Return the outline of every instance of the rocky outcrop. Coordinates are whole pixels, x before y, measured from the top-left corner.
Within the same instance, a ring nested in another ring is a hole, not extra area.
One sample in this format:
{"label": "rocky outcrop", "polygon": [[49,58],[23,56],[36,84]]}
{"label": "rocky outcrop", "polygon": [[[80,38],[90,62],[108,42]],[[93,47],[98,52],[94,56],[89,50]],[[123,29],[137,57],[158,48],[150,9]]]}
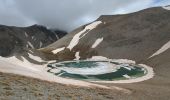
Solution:
{"label": "rocky outcrop", "polygon": [[[4,57],[16,54],[16,53],[20,53],[25,49],[36,49],[44,47],[56,41],[60,38],[64,35],[67,33],[65,32],[55,30],[57,31],[52,31],[43,26],[39,25],[35,25],[27,27],[20,27],[10,26],[0,25],[0,56],[4,56]],[[63,32],[63,35],[62,34]]]}

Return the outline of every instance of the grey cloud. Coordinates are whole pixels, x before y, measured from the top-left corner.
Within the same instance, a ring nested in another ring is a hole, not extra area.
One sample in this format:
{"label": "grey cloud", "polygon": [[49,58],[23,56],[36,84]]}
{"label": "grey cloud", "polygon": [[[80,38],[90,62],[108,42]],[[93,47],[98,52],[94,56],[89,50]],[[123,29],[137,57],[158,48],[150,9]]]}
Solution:
{"label": "grey cloud", "polygon": [[[12,19],[10,21],[6,20],[8,24],[9,23],[19,25],[27,25],[35,23],[39,24],[44,25],[50,28],[57,28],[63,30],[70,31],[81,25],[88,23],[95,20],[95,19],[101,15],[108,14],[106,15],[111,14],[126,13],[135,11],[151,6],[150,4],[155,0],[7,0],[7,1],[11,3],[11,7],[8,7],[8,12],[5,11],[0,11],[0,15],[12,15],[8,18]],[[0,17],[0,19],[5,19],[4,17]],[[12,13],[7,13],[9,12],[13,11],[13,15]],[[5,1],[5,0],[1,0],[0,3],[3,1]],[[0,21],[1,24],[2,22],[3,21]],[[8,6],[9,6],[10,5],[5,5]],[[17,20],[20,19],[20,21]],[[2,14],[5,13],[7,14]]]}
{"label": "grey cloud", "polygon": [[0,3],[0,24],[8,25],[15,26],[13,25],[20,26],[24,26],[34,24],[31,22],[33,22],[32,18],[31,20],[23,15],[22,14],[16,7],[17,6],[13,4],[15,3],[11,1],[13,0],[9,1],[11,0],[1,0]]}

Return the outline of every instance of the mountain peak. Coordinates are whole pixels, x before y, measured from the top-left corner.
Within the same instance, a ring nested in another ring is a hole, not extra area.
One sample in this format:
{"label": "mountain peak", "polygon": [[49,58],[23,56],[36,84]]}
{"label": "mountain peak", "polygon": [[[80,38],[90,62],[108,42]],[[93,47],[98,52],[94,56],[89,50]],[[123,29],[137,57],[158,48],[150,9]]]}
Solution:
{"label": "mountain peak", "polygon": [[[72,48],[72,50],[67,49],[67,48],[61,52],[55,55],[58,58],[54,58],[59,60],[64,59],[69,60],[74,59],[75,55],[75,52],[80,52],[80,56],[84,59],[100,55],[105,56],[109,58],[118,58],[135,59],[136,61],[140,61],[147,57],[149,53],[152,54],[154,50],[158,49],[157,46],[160,46],[168,41],[170,36],[169,32],[170,20],[170,12],[161,8],[162,7],[153,7],[136,12],[128,14],[120,15],[103,15],[99,18],[96,20],[103,22],[95,28],[89,31],[84,30],[86,26],[83,26],[77,29],[78,31],[71,32],[71,33],[67,35],[63,38],[57,41],[51,45],[44,49],[44,51],[46,51],[50,49],[48,47],[49,47],[57,49],[58,48],[68,47],[68,43],[69,45],[73,38],[80,39],[81,39],[77,44],[77,45]],[[100,38],[104,39],[103,40],[96,48],[91,48],[92,45]],[[140,51],[138,50],[143,50],[147,52],[142,55],[140,55]],[[151,47],[152,43],[158,45],[155,45]],[[125,51],[125,47],[127,47],[126,49]],[[49,54],[49,52],[46,53]]]}
{"label": "mountain peak", "polygon": [[12,26],[0,25],[0,56],[9,56],[14,54],[17,53],[24,51],[24,49],[38,49],[46,46],[58,40],[60,35],[60,37],[61,37],[67,33],[60,31],[54,31],[54,32],[48,29],[44,26],[42,25],[38,25],[37,24],[27,27],[20,27]]}

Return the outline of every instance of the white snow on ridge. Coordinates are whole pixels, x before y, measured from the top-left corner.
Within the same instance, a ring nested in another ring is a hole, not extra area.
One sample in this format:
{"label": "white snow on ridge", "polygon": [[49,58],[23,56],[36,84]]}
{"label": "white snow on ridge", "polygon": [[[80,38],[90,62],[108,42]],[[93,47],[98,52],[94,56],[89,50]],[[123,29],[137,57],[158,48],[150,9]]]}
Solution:
{"label": "white snow on ridge", "polygon": [[97,21],[92,23],[91,24],[86,26],[85,29],[85,30],[89,30],[87,29],[91,30],[95,28],[100,24],[103,23],[101,21]]}
{"label": "white snow on ridge", "polygon": [[164,52],[170,48],[170,41],[167,42],[167,43],[163,45],[160,49],[153,54],[151,54],[153,55],[148,58],[151,58]]}
{"label": "white snow on ridge", "polygon": [[33,49],[34,49],[34,46],[30,43],[32,42],[27,41],[29,42],[27,42],[29,46]]}
{"label": "white snow on ridge", "polygon": [[[90,31],[95,28],[100,24],[103,23],[101,21],[97,21],[92,23],[91,24],[86,26],[85,29],[84,29],[75,35],[70,42],[70,44],[66,47],[71,50],[74,48],[72,47],[74,47],[78,44],[79,40],[83,37]],[[85,33],[81,38],[80,36],[84,33]],[[89,31],[86,33],[84,32]]]}
{"label": "white snow on ridge", "polygon": [[28,34],[26,32],[24,33],[27,38],[28,36]]}
{"label": "white snow on ridge", "polygon": [[170,6],[163,6],[162,8],[167,9],[165,10],[170,10]]}
{"label": "white snow on ridge", "polygon": [[57,49],[56,49],[52,51],[53,54],[57,54],[59,52],[64,50],[65,48],[66,47],[62,47]]}
{"label": "white snow on ridge", "polygon": [[56,35],[54,31],[51,31],[55,36],[58,40],[59,38],[59,36],[57,34]]}
{"label": "white snow on ridge", "polygon": [[29,57],[34,60],[39,62],[43,62],[44,60],[43,61],[40,57],[32,55],[33,54],[28,53]]}
{"label": "white snow on ridge", "polygon": [[96,48],[103,40],[103,36],[102,38],[98,38],[94,43],[91,48]]}
{"label": "white snow on ridge", "polygon": [[41,48],[43,44],[40,40],[40,48]]}
{"label": "white snow on ridge", "polygon": [[82,34],[86,31],[84,30],[80,32],[74,36],[70,43],[67,47],[68,49],[72,50],[74,46],[76,46],[78,44],[81,34]]}
{"label": "white snow on ridge", "polygon": [[76,52],[75,55],[76,59],[75,57],[75,60],[79,60],[80,59],[79,52]]}

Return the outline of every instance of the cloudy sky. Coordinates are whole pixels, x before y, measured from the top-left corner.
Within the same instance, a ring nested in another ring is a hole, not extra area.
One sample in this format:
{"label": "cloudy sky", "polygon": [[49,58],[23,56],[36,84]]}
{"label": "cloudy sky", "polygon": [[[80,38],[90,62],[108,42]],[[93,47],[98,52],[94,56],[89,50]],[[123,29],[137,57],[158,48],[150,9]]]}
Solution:
{"label": "cloudy sky", "polygon": [[82,25],[90,22],[93,21],[101,15],[121,14],[133,12],[146,8],[155,6],[159,6],[170,5],[170,0],[0,0],[0,24],[16,26],[28,26],[33,24],[37,24],[44,25],[50,28],[56,28],[61,30],[70,31]]}

